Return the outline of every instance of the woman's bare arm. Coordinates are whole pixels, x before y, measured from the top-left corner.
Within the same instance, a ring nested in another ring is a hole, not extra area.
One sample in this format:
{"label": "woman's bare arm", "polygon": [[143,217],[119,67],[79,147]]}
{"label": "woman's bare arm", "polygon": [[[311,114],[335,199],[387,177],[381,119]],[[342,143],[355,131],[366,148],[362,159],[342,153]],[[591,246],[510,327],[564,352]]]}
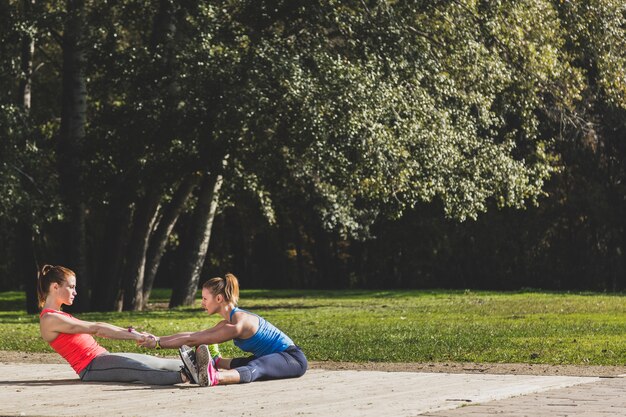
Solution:
{"label": "woman's bare arm", "polygon": [[46,341],[54,340],[58,334],[62,333],[71,334],[90,334],[101,337],[120,340],[143,340],[145,336],[134,330],[128,331],[128,329],[103,322],[93,322],[85,321],[53,313],[47,313],[40,319],[40,325],[42,336]]}

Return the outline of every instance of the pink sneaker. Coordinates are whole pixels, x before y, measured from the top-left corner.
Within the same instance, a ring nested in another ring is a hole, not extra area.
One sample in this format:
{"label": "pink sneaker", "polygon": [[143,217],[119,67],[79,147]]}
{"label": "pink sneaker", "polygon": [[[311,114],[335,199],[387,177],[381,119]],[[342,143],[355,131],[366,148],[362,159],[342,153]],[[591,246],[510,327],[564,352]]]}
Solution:
{"label": "pink sneaker", "polygon": [[213,386],[218,384],[219,380],[219,374],[213,363],[212,358],[207,345],[203,344],[198,346],[196,349],[196,360],[200,386]]}

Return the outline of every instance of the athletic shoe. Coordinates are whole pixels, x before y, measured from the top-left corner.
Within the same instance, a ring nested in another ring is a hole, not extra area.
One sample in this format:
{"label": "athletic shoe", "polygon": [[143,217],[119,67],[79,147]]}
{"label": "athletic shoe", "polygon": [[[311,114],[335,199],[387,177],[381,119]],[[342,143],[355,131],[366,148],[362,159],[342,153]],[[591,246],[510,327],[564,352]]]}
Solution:
{"label": "athletic shoe", "polygon": [[213,363],[211,355],[208,346],[203,344],[196,348],[196,356],[198,373],[199,383],[200,386],[213,386],[218,384],[219,380],[219,374]]}
{"label": "athletic shoe", "polygon": [[185,351],[187,355],[191,358],[191,360],[196,367],[197,367],[197,362],[196,358],[195,349],[189,346],[185,345],[178,349],[181,350]]}
{"label": "athletic shoe", "polygon": [[193,351],[189,346],[184,345],[179,348],[179,354],[183,362],[187,377],[190,377],[189,381],[196,384],[199,384],[199,375],[198,368],[195,355]]}
{"label": "athletic shoe", "polygon": [[194,381],[194,379],[192,375],[188,369],[185,365],[181,365],[180,367],[180,371],[186,376],[187,380],[186,382],[193,383]]}

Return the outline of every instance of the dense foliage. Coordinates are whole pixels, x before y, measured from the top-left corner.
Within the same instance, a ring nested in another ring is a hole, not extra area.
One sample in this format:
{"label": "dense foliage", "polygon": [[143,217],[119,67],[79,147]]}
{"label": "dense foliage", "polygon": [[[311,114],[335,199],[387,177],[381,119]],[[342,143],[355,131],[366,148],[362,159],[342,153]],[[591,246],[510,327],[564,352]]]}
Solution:
{"label": "dense foliage", "polygon": [[625,238],[624,141],[626,102],[626,5],[616,0],[432,1],[160,1],[124,2],[3,0],[0,6],[0,134],[1,138],[0,229],[2,242],[1,287],[31,289],[37,264],[48,262],[68,265],[78,270],[85,293],[83,309],[143,308],[154,282],[175,287],[171,305],[188,304],[201,276],[232,270],[249,286],[347,287],[413,287],[436,286],[508,288],[525,287],[623,289]]}

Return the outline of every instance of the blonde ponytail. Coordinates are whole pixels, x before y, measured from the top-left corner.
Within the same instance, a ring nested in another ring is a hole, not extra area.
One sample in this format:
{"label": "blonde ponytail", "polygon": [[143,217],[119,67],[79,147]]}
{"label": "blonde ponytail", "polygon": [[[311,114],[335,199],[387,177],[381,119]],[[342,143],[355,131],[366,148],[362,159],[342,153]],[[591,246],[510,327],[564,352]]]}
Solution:
{"label": "blonde ponytail", "polygon": [[203,288],[207,289],[215,296],[222,294],[226,302],[237,305],[239,298],[239,286],[237,278],[232,273],[226,273],[225,278],[217,277],[210,279],[203,284]]}
{"label": "blonde ponytail", "polygon": [[239,287],[238,280],[232,273],[227,273],[225,276],[225,287],[224,291],[226,300],[233,303],[234,305],[238,305],[239,293]]}

